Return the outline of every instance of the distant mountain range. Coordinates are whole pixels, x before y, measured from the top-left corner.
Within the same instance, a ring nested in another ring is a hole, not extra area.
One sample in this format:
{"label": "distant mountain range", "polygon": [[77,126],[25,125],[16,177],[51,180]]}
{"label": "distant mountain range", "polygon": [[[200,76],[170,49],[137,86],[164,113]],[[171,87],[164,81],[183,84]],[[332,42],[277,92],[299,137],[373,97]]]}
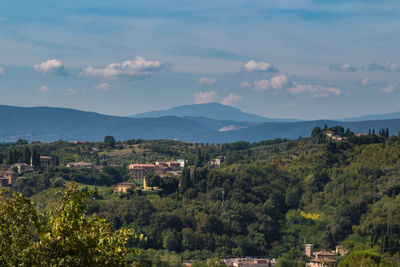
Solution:
{"label": "distant mountain range", "polygon": [[271,122],[282,121],[280,122],[299,121],[295,119],[279,119],[267,118],[259,115],[248,113],[243,112],[238,109],[233,107],[220,104],[213,102],[215,103],[200,104],[186,105],[180,106],[165,110],[155,111],[148,112],[130,116],[128,117],[137,118],[151,118],[167,116],[188,117],[205,117],[210,119],[219,120],[228,120],[246,122]]}
{"label": "distant mountain range", "polygon": [[393,112],[395,113],[380,114],[366,115],[358,117],[354,117],[348,118],[340,119],[340,121],[358,121],[377,120],[382,120],[395,119],[399,119],[400,117],[400,112]]}
{"label": "distant mountain range", "polygon": [[[68,141],[77,140],[102,141],[105,135],[113,135],[117,140],[138,139],[173,139],[191,142],[203,142],[214,143],[233,142],[241,140],[252,142],[276,138],[285,138],[294,139],[309,136],[315,126],[323,127],[326,123],[329,126],[341,125],[356,132],[366,132],[370,129],[376,129],[389,128],[390,133],[397,134],[400,130],[400,119],[380,120],[346,121],[318,120],[314,121],[274,122],[257,121],[260,116],[244,113],[238,113],[238,109],[233,109],[237,117],[231,116],[227,113],[219,119],[209,118],[205,116],[192,116],[200,114],[195,113],[190,116],[188,112],[183,116],[172,116],[135,118],[112,116],[72,109],[48,107],[20,107],[0,105],[0,142],[15,141],[19,139],[24,139],[31,141],[49,142],[61,139]],[[245,121],[246,116],[253,119]],[[211,107],[219,106],[212,103]],[[207,104],[202,107],[211,106]]]}

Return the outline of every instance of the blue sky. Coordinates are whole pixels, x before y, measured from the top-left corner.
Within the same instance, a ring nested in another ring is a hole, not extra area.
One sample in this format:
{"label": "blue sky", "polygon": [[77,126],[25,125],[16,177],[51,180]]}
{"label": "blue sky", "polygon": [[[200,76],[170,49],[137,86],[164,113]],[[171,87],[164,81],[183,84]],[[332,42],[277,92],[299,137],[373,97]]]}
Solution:
{"label": "blue sky", "polygon": [[276,118],[297,118],[304,119],[337,118],[367,114],[400,111],[400,1],[279,0],[273,1],[251,0],[210,0],[83,1],[50,1],[0,0],[0,104],[24,106],[51,106],[68,107],[116,115],[128,115],[186,104],[216,101],[237,107],[245,111]]}

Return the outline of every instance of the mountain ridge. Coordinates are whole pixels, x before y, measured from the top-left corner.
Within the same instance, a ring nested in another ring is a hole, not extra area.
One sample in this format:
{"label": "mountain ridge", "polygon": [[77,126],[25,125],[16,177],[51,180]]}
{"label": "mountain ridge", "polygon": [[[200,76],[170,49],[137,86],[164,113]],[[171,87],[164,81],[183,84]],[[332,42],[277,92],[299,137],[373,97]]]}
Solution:
{"label": "mountain ridge", "polygon": [[128,116],[132,118],[159,117],[169,115],[181,117],[205,117],[216,120],[232,120],[242,122],[261,122],[284,121],[299,121],[295,119],[277,119],[264,117],[256,114],[248,113],[244,112],[237,108],[225,105],[219,103],[213,102],[212,103],[200,104],[187,105],[177,106],[169,109],[146,112]]}
{"label": "mountain ridge", "polygon": [[240,141],[256,142],[267,139],[282,138],[295,139],[309,136],[312,130],[316,126],[322,127],[326,124],[330,126],[341,125],[345,128],[349,128],[356,133],[361,132],[366,132],[370,129],[378,130],[384,128],[389,128],[390,133],[397,134],[400,130],[400,119],[350,122],[344,122],[336,120],[323,120],[288,122],[240,122],[232,120],[216,120],[204,117],[185,117],[169,116],[154,118],[134,118],[106,115],[94,112],[90,112],[67,108],[41,107],[19,107],[0,105],[0,142],[15,141],[19,139],[24,139],[31,141],[51,142],[61,139],[67,141],[79,140],[94,141],[102,141],[106,135],[113,135],[117,140],[140,139],[169,139],[190,142],[225,143]]}

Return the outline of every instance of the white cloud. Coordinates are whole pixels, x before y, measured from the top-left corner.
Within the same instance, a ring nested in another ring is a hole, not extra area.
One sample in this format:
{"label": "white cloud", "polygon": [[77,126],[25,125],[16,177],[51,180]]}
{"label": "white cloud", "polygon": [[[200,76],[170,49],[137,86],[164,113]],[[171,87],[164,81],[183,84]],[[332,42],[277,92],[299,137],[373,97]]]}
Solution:
{"label": "white cloud", "polygon": [[250,61],[244,64],[242,68],[242,71],[249,72],[276,72],[279,70],[273,66],[269,63],[265,62],[257,62],[254,60],[250,60]]}
{"label": "white cloud", "polygon": [[[253,82],[253,85],[252,85],[255,90],[261,91],[274,90],[278,91],[281,90],[286,87],[289,83],[289,81],[286,75],[280,74],[280,75],[272,77],[271,79],[267,80],[262,80]],[[248,86],[249,85],[246,81],[244,85]]]}
{"label": "white cloud", "polygon": [[69,95],[73,95],[77,94],[77,91],[70,88],[68,90],[67,88],[66,94]]}
{"label": "white cloud", "polygon": [[324,97],[337,96],[342,94],[341,90],[336,88],[330,87],[326,87],[318,85],[301,85],[294,82],[290,88],[288,90],[289,93],[295,95],[309,95],[314,98],[320,98]]}
{"label": "white cloud", "polygon": [[91,67],[87,68],[81,73],[89,76],[111,78],[129,78],[149,76],[166,68],[167,66],[159,61],[149,61],[142,57],[136,57],[136,60],[128,60],[121,63],[113,63],[109,65],[102,69],[98,69]]}
{"label": "white cloud", "polygon": [[203,104],[212,102],[216,102],[218,99],[218,93],[215,91],[209,91],[205,92],[200,92],[195,94],[194,97],[194,103],[197,104]]}
{"label": "white cloud", "polygon": [[234,95],[236,94],[231,93],[230,95],[225,98],[221,101],[221,104],[225,105],[234,106],[243,100],[242,96]]}
{"label": "white cloud", "polygon": [[210,85],[215,83],[216,81],[216,79],[212,78],[205,77],[201,77],[201,79],[200,77],[198,81],[200,85],[201,84],[205,84]]}
{"label": "white cloud", "polygon": [[34,65],[34,69],[44,74],[59,75],[63,76],[68,75],[68,72],[66,70],[64,65],[59,61],[55,59],[52,59],[39,64]]}
{"label": "white cloud", "polygon": [[366,86],[370,84],[370,83],[369,79],[365,77],[365,79],[364,77],[361,81],[361,85],[362,84]]}
{"label": "white cloud", "polygon": [[92,87],[96,90],[103,91],[107,91],[114,88],[113,87],[111,84],[107,83],[101,83],[96,85],[95,85]]}
{"label": "white cloud", "polygon": [[0,68],[0,76],[6,75],[5,74],[5,69],[1,67]]}
{"label": "white cloud", "polygon": [[399,85],[398,83],[395,83],[391,84],[388,86],[384,88],[380,88],[379,90],[384,93],[391,93],[400,89],[398,85]]}
{"label": "white cloud", "polygon": [[40,92],[47,92],[51,90],[50,88],[45,85],[38,88],[39,93]]}

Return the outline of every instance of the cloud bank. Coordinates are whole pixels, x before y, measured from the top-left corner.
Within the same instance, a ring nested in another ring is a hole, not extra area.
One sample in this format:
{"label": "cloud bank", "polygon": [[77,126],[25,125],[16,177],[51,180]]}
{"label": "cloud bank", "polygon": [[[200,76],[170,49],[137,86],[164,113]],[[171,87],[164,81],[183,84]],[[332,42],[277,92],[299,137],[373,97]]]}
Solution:
{"label": "cloud bank", "polygon": [[337,88],[321,86],[322,85],[302,85],[295,82],[291,82],[286,75],[281,74],[268,79],[261,80],[259,81],[255,81],[251,83],[247,81],[242,82],[240,86],[247,88],[251,88],[257,91],[263,91],[284,92],[288,93],[292,95],[307,95],[313,98],[320,98],[325,97],[338,96],[342,94],[341,90]]}
{"label": "cloud bank", "polygon": [[137,57],[133,60],[128,60],[121,63],[114,63],[110,64],[104,68],[100,68],[89,67],[85,69],[82,73],[88,76],[110,78],[132,78],[150,76],[157,72],[167,68],[167,65],[162,63],[159,61],[151,61],[147,60],[143,57]]}
{"label": "cloud bank", "polygon": [[331,71],[347,72],[368,71],[375,72],[373,71],[390,72],[400,72],[400,64],[388,61],[383,64],[373,63],[372,63],[368,65],[358,66],[356,66],[348,64],[341,64],[331,65],[330,68]]}

